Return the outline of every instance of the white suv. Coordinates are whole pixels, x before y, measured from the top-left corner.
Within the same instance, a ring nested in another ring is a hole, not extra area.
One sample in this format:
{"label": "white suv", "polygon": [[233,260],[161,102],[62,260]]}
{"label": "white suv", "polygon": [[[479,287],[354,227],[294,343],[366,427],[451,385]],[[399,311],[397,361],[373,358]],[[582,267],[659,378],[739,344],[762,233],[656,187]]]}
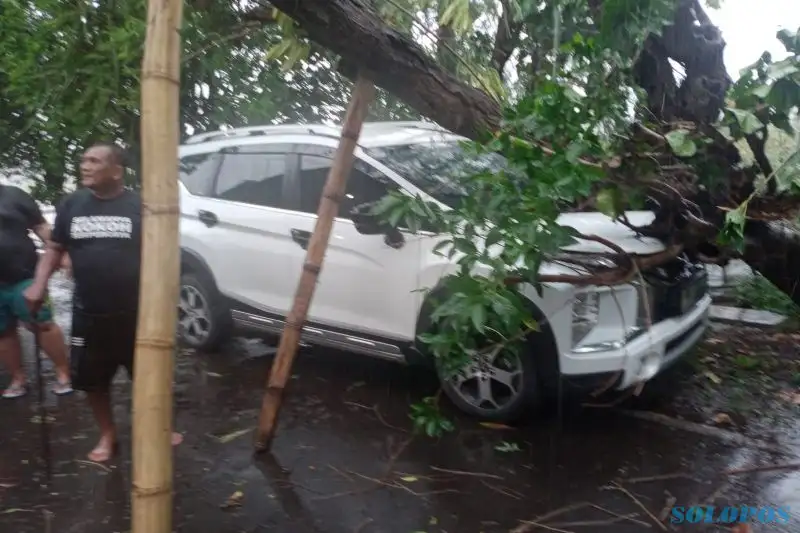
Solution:
{"label": "white suv", "polygon": [[[341,129],[322,125],[280,125],[229,130],[193,136],[180,148],[182,276],[179,317],[180,338],[186,345],[209,351],[235,333],[279,336],[293,301],[322,192]],[[450,170],[477,163],[458,144],[463,139],[425,122],[365,123],[344,200],[335,223],[302,338],[306,342],[403,363],[429,360],[416,337],[428,327],[433,298],[443,278],[457,269],[453,261],[432,252],[444,237],[424,232],[392,237],[361,233],[350,215],[356,206],[381,199],[389,190],[399,190],[447,205],[448,197],[438,193],[437,176],[446,177]],[[524,292],[543,327],[529,341],[528,353],[499,364],[480,365],[455,378],[442,380],[445,392],[460,409],[481,418],[506,421],[519,416],[564,377],[565,383],[584,388],[604,383],[621,390],[649,380],[695,345],[706,330],[710,304],[704,268],[681,257],[644,275],[648,285],[650,312],[645,311],[640,290],[634,286],[577,288],[567,284],[546,285],[540,298],[531,286]],[[637,235],[601,213],[562,214],[560,223],[610,240],[629,252],[646,256],[664,251],[662,242]],[[596,243],[582,242],[567,249],[566,253],[608,252]],[[633,224],[644,224],[654,217],[651,212],[629,212]],[[549,263],[542,268],[553,274],[564,268]],[[645,327],[647,314],[652,317],[652,327]]]}

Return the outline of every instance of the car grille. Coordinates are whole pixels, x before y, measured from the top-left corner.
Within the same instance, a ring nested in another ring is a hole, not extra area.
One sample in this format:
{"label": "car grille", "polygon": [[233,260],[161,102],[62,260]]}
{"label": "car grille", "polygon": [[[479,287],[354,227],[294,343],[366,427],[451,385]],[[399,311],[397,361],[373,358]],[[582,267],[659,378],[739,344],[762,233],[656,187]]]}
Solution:
{"label": "car grille", "polygon": [[692,309],[708,292],[708,275],[703,265],[692,263],[684,258],[678,258],[663,265],[643,272],[643,276],[649,287],[649,293],[652,317],[654,323],[684,315]]}

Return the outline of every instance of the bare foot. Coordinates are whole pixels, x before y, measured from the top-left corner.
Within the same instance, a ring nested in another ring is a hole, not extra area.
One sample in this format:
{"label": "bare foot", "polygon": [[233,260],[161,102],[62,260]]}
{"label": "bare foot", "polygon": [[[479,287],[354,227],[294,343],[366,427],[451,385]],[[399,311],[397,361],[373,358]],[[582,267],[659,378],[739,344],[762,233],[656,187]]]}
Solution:
{"label": "bare foot", "polygon": [[108,461],[114,453],[116,449],[116,442],[114,436],[103,435],[96,446],[88,455],[88,459],[91,461],[100,463]]}
{"label": "bare foot", "polygon": [[176,446],[182,443],[183,441],[183,436],[182,434],[177,432],[173,432],[172,434],[171,443],[172,441],[172,446]]}

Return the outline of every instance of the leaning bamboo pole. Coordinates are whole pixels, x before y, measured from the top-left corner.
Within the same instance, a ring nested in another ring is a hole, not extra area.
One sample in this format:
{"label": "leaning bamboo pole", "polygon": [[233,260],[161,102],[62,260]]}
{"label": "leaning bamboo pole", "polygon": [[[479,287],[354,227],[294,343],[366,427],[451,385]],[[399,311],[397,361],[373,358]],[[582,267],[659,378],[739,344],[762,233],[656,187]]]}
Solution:
{"label": "leaning bamboo pole", "polygon": [[368,108],[374,96],[374,86],[371,80],[359,75],[354,88],[344,122],[338,147],[324,187],[314,230],[310,240],[292,308],[287,318],[276,356],[272,364],[262,404],[255,444],[256,451],[261,452],[270,449],[275,430],[285,388],[297,350],[302,330],[313,296],[317,280],[322,267],[334,219],[338,213],[340,201],[344,194],[347,182],[353,163],[353,155]]}
{"label": "leaning bamboo pole", "polygon": [[182,45],[180,34],[183,0],[149,0],[148,5],[146,38],[142,71],[141,133],[142,175],[142,255],[140,300],[133,383],[132,478],[132,533],[170,533],[172,529],[172,508],[173,472],[171,439],[172,431],[172,392],[177,302],[179,287],[179,204],[178,173],[180,56]]}

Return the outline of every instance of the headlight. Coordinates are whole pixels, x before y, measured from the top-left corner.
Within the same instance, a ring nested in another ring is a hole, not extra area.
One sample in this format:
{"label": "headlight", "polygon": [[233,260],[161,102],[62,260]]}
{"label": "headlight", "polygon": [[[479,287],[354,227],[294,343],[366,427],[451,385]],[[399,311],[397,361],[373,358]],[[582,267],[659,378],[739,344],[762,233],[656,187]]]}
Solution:
{"label": "headlight", "polygon": [[573,304],[572,327],[572,341],[573,347],[577,346],[594,328],[597,324],[599,320],[599,296],[597,292],[593,291],[591,292],[584,292],[576,294]]}

